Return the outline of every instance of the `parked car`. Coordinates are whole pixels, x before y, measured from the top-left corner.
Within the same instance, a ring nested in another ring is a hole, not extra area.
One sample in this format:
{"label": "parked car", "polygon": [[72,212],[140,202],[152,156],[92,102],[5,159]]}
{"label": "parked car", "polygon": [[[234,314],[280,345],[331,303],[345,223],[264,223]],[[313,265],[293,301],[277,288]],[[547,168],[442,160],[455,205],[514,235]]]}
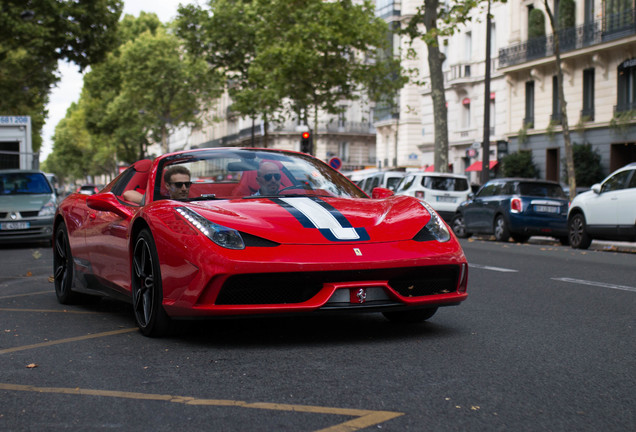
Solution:
{"label": "parked car", "polygon": [[13,243],[29,241],[51,241],[53,236],[53,220],[56,209],[56,196],[55,191],[43,172],[36,170],[0,170],[0,243]]}
{"label": "parked car", "polygon": [[[375,189],[372,200],[348,179],[315,157],[296,152],[247,148],[222,148],[181,151],[134,163],[96,195],[70,194],[60,205],[56,215],[53,254],[55,292],[62,304],[83,300],[82,294],[111,295],[129,300],[137,325],[145,336],[160,336],[169,329],[172,319],[331,312],[381,312],[389,321],[418,322],[430,318],[439,307],[459,304],[467,298],[467,263],[459,242],[428,203],[406,196],[397,196],[386,189]],[[185,168],[192,174],[189,180],[165,184],[165,170]],[[137,204],[123,199],[125,193],[138,187],[144,190],[144,199]],[[277,166],[280,172],[259,176],[259,168]],[[173,196],[170,192],[177,189],[188,197]],[[271,182],[280,182],[275,191]]]}
{"label": "parked car", "polygon": [[450,222],[455,214],[459,204],[467,200],[471,192],[471,188],[467,177],[459,174],[430,172],[415,172],[413,173],[407,173],[402,179],[396,188],[395,193],[399,195],[409,195],[427,201],[440,215],[445,220]]}
{"label": "parked car", "polygon": [[90,184],[86,184],[79,187],[76,192],[81,194],[88,195],[93,195],[98,193],[103,186],[101,185]]}
{"label": "parked car", "polygon": [[631,163],[615,171],[600,183],[592,186],[591,190],[576,196],[571,204],[568,216],[568,224],[570,245],[574,248],[588,249],[593,239],[627,241],[636,241],[636,163]]}
{"label": "parked car", "polygon": [[371,195],[374,188],[379,187],[388,188],[386,189],[394,190],[397,185],[406,173],[402,171],[376,171],[378,172],[366,173],[352,173],[350,177],[363,191],[369,195]]}
{"label": "parked car", "polygon": [[551,181],[519,178],[501,178],[488,181],[472,198],[460,205],[451,223],[453,230],[458,237],[465,238],[475,234],[494,234],[497,241],[508,241],[510,237],[519,242],[524,242],[534,235],[551,236],[557,238],[563,245],[568,243],[567,217],[568,207],[568,199],[559,184]]}

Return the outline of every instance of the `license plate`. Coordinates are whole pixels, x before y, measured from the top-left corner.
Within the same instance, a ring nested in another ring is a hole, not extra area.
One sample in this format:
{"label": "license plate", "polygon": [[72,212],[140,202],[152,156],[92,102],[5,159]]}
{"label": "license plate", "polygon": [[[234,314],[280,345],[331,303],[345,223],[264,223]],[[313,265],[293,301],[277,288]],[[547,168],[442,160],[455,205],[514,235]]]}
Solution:
{"label": "license plate", "polygon": [[539,205],[535,205],[534,207],[536,212],[551,213],[559,213],[560,209],[559,207],[551,206]]}
{"label": "license plate", "polygon": [[456,202],[456,198],[444,196],[437,196],[436,199],[439,202],[447,202],[454,203]]}
{"label": "license plate", "polygon": [[28,229],[30,225],[29,226],[29,222],[6,222],[1,224],[0,225],[0,229],[3,230],[11,230]]}

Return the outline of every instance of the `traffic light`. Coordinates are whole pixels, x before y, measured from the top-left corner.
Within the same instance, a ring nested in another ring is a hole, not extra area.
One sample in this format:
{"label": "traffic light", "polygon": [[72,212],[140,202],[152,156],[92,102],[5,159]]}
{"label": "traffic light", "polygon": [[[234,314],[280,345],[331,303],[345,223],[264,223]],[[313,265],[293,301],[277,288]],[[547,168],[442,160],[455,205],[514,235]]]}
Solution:
{"label": "traffic light", "polygon": [[311,133],[306,131],[307,132],[303,132],[301,136],[300,151],[306,153],[311,154],[312,152],[312,137]]}

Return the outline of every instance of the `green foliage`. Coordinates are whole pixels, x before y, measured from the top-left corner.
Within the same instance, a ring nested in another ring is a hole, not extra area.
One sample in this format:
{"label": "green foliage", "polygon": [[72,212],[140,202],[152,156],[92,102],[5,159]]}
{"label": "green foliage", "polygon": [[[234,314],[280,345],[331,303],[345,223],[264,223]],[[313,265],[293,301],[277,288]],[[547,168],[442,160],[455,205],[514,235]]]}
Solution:
{"label": "green foliage", "polygon": [[[603,180],[605,176],[602,169],[601,162],[601,157],[599,153],[592,148],[591,144],[576,144],[572,146],[576,182],[577,186],[581,186],[588,187]],[[563,175],[567,184],[569,178],[568,176],[567,169],[563,169]],[[566,166],[565,160],[563,160],[561,165]]]}
{"label": "green foliage", "polygon": [[82,69],[103,58],[115,41],[114,31],[117,27],[122,8],[122,0],[96,0],[92,1],[50,0],[29,1],[19,0],[3,0],[1,4],[0,23],[0,113],[7,115],[30,115],[32,119],[34,151],[38,151],[41,145],[40,133],[47,113],[45,108],[50,90],[58,80],[56,73],[58,60],[64,60],[75,63]]}
{"label": "green foliage", "polygon": [[575,20],[576,6],[574,0],[560,0],[558,4],[558,28],[563,29],[571,28],[575,26]]}
{"label": "green foliage", "polygon": [[321,0],[305,0],[294,3],[293,7],[285,0],[242,1],[226,0],[211,0],[209,10],[190,5],[180,8],[176,26],[178,35],[184,39],[190,54],[204,57],[212,67],[222,69],[230,84],[228,89],[233,101],[232,110],[242,115],[269,117],[280,111],[286,101],[291,112],[306,112],[311,108],[331,113],[339,112],[341,100],[353,100],[359,97],[361,87],[367,89],[372,99],[403,86],[404,82],[398,62],[392,57],[382,57],[387,44],[388,25],[382,20],[375,17],[372,3],[367,1],[360,4],[347,0],[336,2],[325,2]]}
{"label": "green foliage", "polygon": [[536,37],[541,37],[546,35],[545,21],[545,17],[544,12],[540,10],[535,8],[530,11],[528,19],[528,26],[529,24],[528,33],[528,40]]}
{"label": "green foliage", "polygon": [[533,161],[531,152],[525,151],[520,151],[505,156],[501,161],[502,164],[501,175],[505,177],[539,178],[539,171]]}

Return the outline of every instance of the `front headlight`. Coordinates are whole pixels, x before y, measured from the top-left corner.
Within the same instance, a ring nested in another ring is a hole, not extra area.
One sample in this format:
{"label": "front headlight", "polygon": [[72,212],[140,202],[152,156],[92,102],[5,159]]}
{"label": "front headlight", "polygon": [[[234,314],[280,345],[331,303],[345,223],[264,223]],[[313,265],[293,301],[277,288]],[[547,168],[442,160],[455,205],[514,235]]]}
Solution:
{"label": "front headlight", "polygon": [[54,196],[52,196],[50,200],[42,207],[38,213],[38,216],[52,216],[55,214],[56,208],[56,201]]}
{"label": "front headlight", "polygon": [[230,249],[244,249],[245,245],[239,232],[236,230],[216,224],[208,220],[190,208],[184,207],[177,207],[176,211],[194,226],[198,230],[219,246]]}
{"label": "front headlight", "polygon": [[451,239],[450,233],[446,225],[434,209],[425,201],[419,201],[424,206],[431,216],[431,219],[416,237],[420,237],[425,241],[429,236],[440,242],[445,242]]}

